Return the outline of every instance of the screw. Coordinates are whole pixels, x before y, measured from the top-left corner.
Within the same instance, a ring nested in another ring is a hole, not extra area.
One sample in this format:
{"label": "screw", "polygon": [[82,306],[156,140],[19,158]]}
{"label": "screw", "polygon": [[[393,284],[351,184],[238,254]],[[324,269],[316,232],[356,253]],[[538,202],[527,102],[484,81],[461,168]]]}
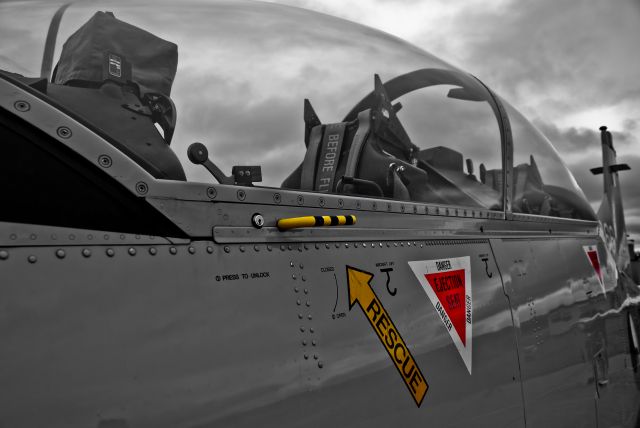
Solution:
{"label": "screw", "polygon": [[206,251],[208,252],[206,253],[212,254],[213,252],[213,247],[211,246],[207,246]]}
{"label": "screw", "polygon": [[136,255],[136,249],[132,247],[131,246],[128,250],[129,255],[133,256]]}
{"label": "screw", "polygon": [[193,246],[189,246],[188,248],[188,252],[191,254],[195,254],[196,250]]}
{"label": "screw", "polygon": [[147,193],[148,192],[148,188],[147,184],[141,181],[137,183],[136,184],[136,190],[139,194],[143,195]]}
{"label": "screw", "polygon": [[237,196],[238,200],[242,201],[245,200],[246,196],[246,194],[244,190],[238,190],[237,192]]}
{"label": "screw", "polygon": [[157,253],[157,249],[154,247],[150,247],[149,250],[148,249],[150,255],[156,255]]}
{"label": "screw", "polygon": [[112,248],[108,248],[107,250],[106,248],[106,253],[108,257],[113,257],[115,254],[114,250]]}
{"label": "screw", "polygon": [[211,199],[212,199],[216,198],[217,194],[217,193],[216,189],[212,187],[208,187],[207,190],[207,196]]}
{"label": "screw", "polygon": [[108,156],[103,154],[98,157],[98,163],[101,167],[106,168],[110,168],[108,167],[112,166],[112,159]]}
{"label": "screw", "polygon": [[57,135],[62,138],[65,139],[67,139],[71,137],[72,136],[72,132],[71,131],[68,127],[64,126],[62,126],[57,129]]}
{"label": "screw", "polygon": [[19,111],[21,112],[25,112],[30,110],[30,105],[29,103],[25,101],[19,100],[14,103],[14,108]]}
{"label": "screw", "polygon": [[82,255],[86,258],[90,257],[91,255],[91,251],[88,249],[86,248],[82,250]]}
{"label": "screw", "polygon": [[281,195],[279,193],[275,193],[273,196],[273,199],[275,203],[279,204],[281,201]]}

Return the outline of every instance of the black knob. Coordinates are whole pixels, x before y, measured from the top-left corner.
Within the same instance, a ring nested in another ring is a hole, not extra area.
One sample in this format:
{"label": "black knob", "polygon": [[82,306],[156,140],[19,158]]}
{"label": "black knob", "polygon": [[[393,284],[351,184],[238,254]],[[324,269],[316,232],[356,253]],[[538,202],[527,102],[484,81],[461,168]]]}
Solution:
{"label": "black knob", "polygon": [[187,154],[190,161],[194,164],[201,164],[205,163],[208,159],[208,151],[205,145],[201,143],[196,142],[191,144],[188,148]]}

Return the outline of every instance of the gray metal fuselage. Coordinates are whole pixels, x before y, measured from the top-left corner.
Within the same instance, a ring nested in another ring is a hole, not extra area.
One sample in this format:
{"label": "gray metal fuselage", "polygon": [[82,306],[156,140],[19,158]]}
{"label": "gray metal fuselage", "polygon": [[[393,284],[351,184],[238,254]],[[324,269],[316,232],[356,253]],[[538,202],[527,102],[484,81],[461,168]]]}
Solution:
{"label": "gray metal fuselage", "polygon": [[[291,190],[156,180],[96,134],[29,92],[0,80],[0,106],[95,163],[105,153],[114,161],[105,173],[159,211],[188,236],[178,238],[6,222],[0,224],[0,336],[3,342],[0,351],[0,424],[4,426],[240,427],[247,426],[418,426],[633,426],[638,422],[640,377],[629,325],[638,321],[639,288],[615,268],[595,222]],[[467,366],[439,314],[408,263],[458,259],[468,258],[473,334]],[[350,305],[347,265],[371,274],[370,286],[429,385],[423,401],[417,403],[376,329],[390,331],[367,320],[367,306]],[[355,214],[359,222],[353,227],[280,231],[274,226],[278,218],[325,214]],[[602,269],[601,282],[582,247],[596,246]],[[250,225],[253,213],[263,214],[267,224],[260,230]],[[29,102],[28,113],[14,109],[18,100]],[[59,135],[61,126],[71,129],[71,138]]]}

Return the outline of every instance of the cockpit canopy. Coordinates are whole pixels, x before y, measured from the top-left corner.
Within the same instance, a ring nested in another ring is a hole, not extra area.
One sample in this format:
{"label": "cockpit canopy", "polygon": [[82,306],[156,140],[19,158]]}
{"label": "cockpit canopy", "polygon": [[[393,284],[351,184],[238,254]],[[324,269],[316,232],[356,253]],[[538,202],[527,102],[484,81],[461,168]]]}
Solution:
{"label": "cockpit canopy", "polygon": [[[189,161],[186,148],[195,141],[205,144],[212,162],[227,176],[238,165],[260,166],[262,180],[254,185],[425,202],[500,211],[509,202],[514,212],[591,220],[595,217],[581,190],[548,141],[526,119],[472,76],[391,35],[347,21],[293,7],[237,0],[206,2],[85,2],[72,4],[63,12],[52,53],[57,70],[44,70],[50,86],[49,95],[111,136],[112,143],[159,179],[211,182],[206,169]],[[48,2],[37,5],[0,4],[0,36],[5,41],[0,48],[0,70],[28,77],[41,76],[49,22],[62,4]],[[87,78],[90,58],[80,58],[88,39],[95,40],[96,19],[110,48],[101,48],[122,82],[115,78]],[[82,107],[121,89],[108,113]],[[139,115],[144,113],[156,124],[155,135],[137,134]],[[122,31],[109,31],[108,23],[117,21],[140,37],[122,37]],[[165,86],[148,87],[155,74]],[[134,53],[145,50],[154,54],[146,57]],[[171,69],[177,51],[177,69]],[[134,89],[127,89],[127,82],[135,82]],[[138,51],[126,43],[139,44]],[[513,165],[504,165],[513,155]],[[512,177],[504,172],[513,169]]]}

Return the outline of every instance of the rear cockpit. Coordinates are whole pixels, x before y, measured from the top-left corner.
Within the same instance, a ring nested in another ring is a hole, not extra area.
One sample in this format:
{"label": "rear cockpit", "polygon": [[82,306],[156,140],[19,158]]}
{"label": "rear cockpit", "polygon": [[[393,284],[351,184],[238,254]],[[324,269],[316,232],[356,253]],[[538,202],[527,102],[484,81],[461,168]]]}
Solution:
{"label": "rear cockpit", "polygon": [[190,6],[151,2],[154,12],[151,16],[145,7],[125,3],[73,4],[64,10],[52,55],[59,58],[56,67],[42,79],[37,79],[43,47],[42,14],[3,24],[0,30],[3,40],[16,40],[15,33],[29,27],[34,35],[22,39],[22,50],[6,44],[0,48],[1,77],[39,91],[43,99],[77,118],[158,180],[210,182],[212,177],[196,163],[204,163],[221,184],[251,185],[327,194],[356,195],[379,199],[408,201],[481,210],[584,219],[595,218],[585,197],[549,142],[516,111],[474,77],[391,36],[343,20],[295,8],[241,1],[232,4],[224,2]]}

